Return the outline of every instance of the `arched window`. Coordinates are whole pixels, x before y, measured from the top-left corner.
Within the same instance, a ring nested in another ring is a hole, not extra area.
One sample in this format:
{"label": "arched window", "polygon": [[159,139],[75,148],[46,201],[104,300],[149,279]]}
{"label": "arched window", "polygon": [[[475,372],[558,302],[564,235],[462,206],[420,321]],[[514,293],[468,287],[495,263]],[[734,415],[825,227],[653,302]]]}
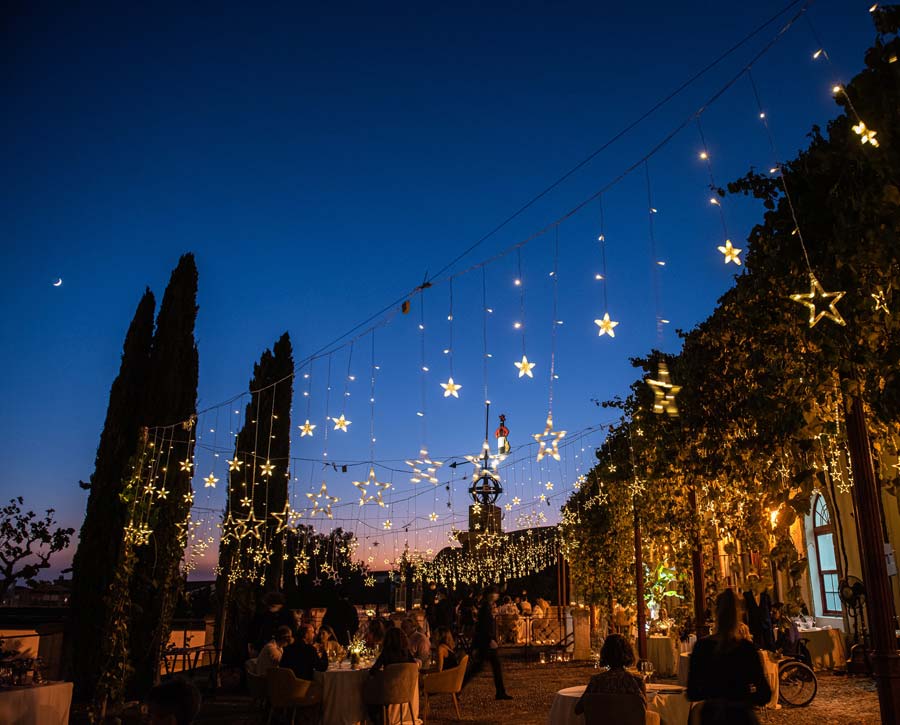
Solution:
{"label": "arched window", "polygon": [[830,512],[824,497],[820,494],[815,498],[813,513],[813,525],[819,582],[823,605],[823,615],[841,615],[841,608],[838,584],[839,580],[834,541],[834,529],[830,516]]}

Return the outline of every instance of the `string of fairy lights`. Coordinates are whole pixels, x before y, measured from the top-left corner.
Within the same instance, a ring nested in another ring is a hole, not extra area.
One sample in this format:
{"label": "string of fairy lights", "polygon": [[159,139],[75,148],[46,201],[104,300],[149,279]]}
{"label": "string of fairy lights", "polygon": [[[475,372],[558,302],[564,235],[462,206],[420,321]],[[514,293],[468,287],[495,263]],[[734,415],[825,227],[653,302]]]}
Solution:
{"label": "string of fairy lights", "polygon": [[[516,297],[510,327],[518,335],[522,354],[499,360],[501,373],[525,387],[543,369],[548,378],[545,425],[509,454],[491,455],[493,475],[512,479],[511,495],[501,508],[520,529],[536,529],[552,523],[553,501],[561,501],[588,482],[584,439],[595,434],[600,444],[603,426],[589,427],[569,436],[554,420],[554,389],[559,380],[560,288],[560,233],[566,223],[586,209],[597,209],[596,258],[600,270],[591,275],[600,285],[601,317],[587,312],[583,327],[612,343],[621,322],[611,317],[605,200],[630,174],[641,170],[644,178],[655,334],[661,348],[667,319],[661,281],[665,266],[656,229],[651,160],[687,127],[694,125],[701,145],[697,155],[704,165],[722,233],[715,246],[726,265],[742,266],[741,249],[734,246],[722,197],[718,194],[704,113],[745,77],[772,156],[771,173],[779,180],[806,268],[810,291],[791,294],[791,299],[807,308],[810,328],[823,319],[845,325],[837,306],[846,292],[825,292],[809,261],[807,246],[777,150],[773,128],[752,69],[800,18],[808,19],[808,3],[792,3],[777,16],[796,10],[763,47],[704,103],[620,173],[550,223],[486,259],[444,276],[428,278],[396,304],[299,362],[289,377],[250,393],[247,421],[255,437],[250,447],[239,448],[240,411],[246,392],[205,409],[184,425],[152,429],[142,447],[141,461],[129,486],[133,513],[125,535],[138,546],[149,541],[152,503],[166,498],[165,473],[172,465],[191,475],[206,494],[203,507],[195,505],[193,490],[186,499],[194,514],[179,527],[187,546],[185,569],[190,570],[214,550],[216,539],[238,546],[239,554],[228,577],[258,580],[287,534],[300,525],[329,530],[338,524],[353,530],[366,553],[377,540],[396,533],[390,565],[414,559],[429,563],[431,574],[453,582],[476,582],[487,568],[511,576],[556,556],[559,547],[551,537],[524,543],[507,540],[501,532],[484,533],[478,548],[492,553],[477,560],[458,552],[438,566],[432,556],[446,544],[443,535],[455,542],[467,515],[458,505],[456,465],[460,458],[476,463],[473,477],[484,473],[476,457],[437,456],[429,453],[429,400],[437,394],[449,406],[463,401],[477,386],[461,378],[455,359],[461,328],[471,336],[477,325],[471,318],[458,327],[454,285],[473,272],[480,272],[480,316],[483,401],[489,405],[488,372],[494,357],[504,355],[491,327],[497,284],[487,282],[500,261],[513,258],[515,271],[508,289]],[[418,404],[394,400],[394,407],[412,407],[419,424],[419,442],[415,456],[408,459],[377,459],[376,381],[384,365],[376,358],[375,332],[408,320],[414,304],[417,313],[418,381]],[[322,437],[321,456],[272,457],[276,394],[300,379],[304,421],[293,426],[291,444],[305,447]],[[360,414],[351,405],[359,358],[368,337],[368,456],[338,463],[329,456],[329,436],[352,437],[365,427],[351,420]],[[447,377],[435,385],[430,376],[432,345],[425,303],[442,284],[448,292],[444,348]],[[533,346],[537,334],[525,324],[536,317],[528,311],[527,281],[549,279],[551,303],[546,359]],[[661,359],[653,376],[646,379],[653,393],[655,413],[677,416],[679,387]],[[316,571],[331,579],[341,576],[334,566],[337,548],[309,556],[301,545],[294,556],[295,571]],[[862,121],[844,85],[831,87],[855,121],[852,130],[866,149],[877,154],[877,132]],[[839,435],[832,441],[822,441],[822,465],[838,480]],[[288,489],[283,509],[269,510],[270,493],[284,478]],[[186,436],[187,458],[177,462],[167,460],[178,435]],[[212,494],[225,476],[230,507],[217,509]],[[396,548],[401,537],[424,532],[423,546]],[[602,504],[610,494],[600,480],[586,507]],[[865,290],[879,309],[891,314],[883,290]],[[344,370],[339,405],[334,405],[334,370]],[[313,365],[325,363],[324,386],[317,388]],[[351,474],[350,489],[337,479],[352,466],[365,475]],[[813,60],[831,58],[817,37]],[[447,492],[447,514],[438,514],[440,486]],[[220,440],[220,420],[230,421],[227,445]],[[317,417],[313,399],[321,400],[325,416]],[[309,466],[308,484],[301,483],[302,469]],[[418,511],[418,501],[427,503],[427,514]],[[526,260],[525,250],[541,247]],[[260,409],[265,393],[269,410]],[[409,483],[395,484],[395,474]],[[227,471],[218,459],[227,456]]]}

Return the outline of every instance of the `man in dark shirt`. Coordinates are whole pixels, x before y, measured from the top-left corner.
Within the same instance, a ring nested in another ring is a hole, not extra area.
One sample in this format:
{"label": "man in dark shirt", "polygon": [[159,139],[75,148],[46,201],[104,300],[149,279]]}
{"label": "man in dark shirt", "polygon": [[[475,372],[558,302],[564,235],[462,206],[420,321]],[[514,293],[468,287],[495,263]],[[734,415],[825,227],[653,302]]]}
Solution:
{"label": "man in dark shirt", "polygon": [[346,648],[351,638],[356,634],[359,625],[358,614],[355,607],[349,600],[346,594],[342,593],[336,603],[328,608],[322,621],[322,625],[331,627],[339,643]]}
{"label": "man in dark shirt", "polygon": [[499,595],[498,591],[493,587],[485,591],[479,611],[472,642],[472,662],[465,677],[464,686],[483,669],[485,661],[489,661],[492,669],[495,687],[495,700],[512,700],[511,696],[506,693],[498,653],[497,625],[493,610]]}
{"label": "man in dark shirt", "polygon": [[315,638],[315,631],[312,625],[305,624],[300,627],[297,640],[283,649],[280,667],[291,669],[298,678],[310,681],[314,680],[314,671],[325,672],[329,666],[327,656],[320,645],[314,644]]}

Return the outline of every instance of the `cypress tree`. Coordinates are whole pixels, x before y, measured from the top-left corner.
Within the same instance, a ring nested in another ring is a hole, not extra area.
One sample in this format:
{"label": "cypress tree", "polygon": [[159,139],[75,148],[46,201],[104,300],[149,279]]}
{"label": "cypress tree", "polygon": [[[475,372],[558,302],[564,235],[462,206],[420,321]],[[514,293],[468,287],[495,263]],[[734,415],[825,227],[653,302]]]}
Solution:
{"label": "cypress tree", "polygon": [[149,371],[155,301],[153,293],[147,288],[139,303],[125,338],[119,372],[110,389],[108,408],[96,455],[95,468],[88,484],[81,484],[90,490],[77,550],[73,562],[73,584],[66,642],[67,654],[77,698],[90,697],[100,670],[98,642],[104,638],[103,628],[109,616],[105,597],[119,559],[127,513],[119,495],[131,473],[129,469],[137,450],[143,418],[144,391]]}
{"label": "cypress tree", "polygon": [[[249,626],[262,591],[281,588],[283,578],[284,544],[290,463],[291,408],[293,391],[293,356],[289,333],[284,333],[271,350],[265,350],[256,366],[250,384],[251,397],[246,407],[244,425],[236,438],[234,460],[240,466],[232,465],[222,541],[220,545],[220,573],[216,591],[229,593],[221,604],[225,613],[226,640],[224,658],[226,662],[241,662],[246,656],[245,643],[250,635]],[[243,522],[252,514],[251,522],[265,522],[255,529]]]}
{"label": "cypress tree", "polygon": [[190,510],[191,467],[180,465],[182,461],[192,461],[198,378],[198,354],[194,338],[198,276],[193,254],[184,254],[172,273],[160,307],[150,357],[150,379],[146,389],[145,407],[147,424],[153,426],[167,449],[167,465],[161,468],[156,487],[162,486],[169,493],[154,504],[151,536],[148,544],[139,548],[131,588],[133,610],[130,631],[130,651],[133,673],[130,692],[144,695],[158,678],[161,654],[168,641],[172,614],[183,584],[180,566],[186,543],[186,525]]}

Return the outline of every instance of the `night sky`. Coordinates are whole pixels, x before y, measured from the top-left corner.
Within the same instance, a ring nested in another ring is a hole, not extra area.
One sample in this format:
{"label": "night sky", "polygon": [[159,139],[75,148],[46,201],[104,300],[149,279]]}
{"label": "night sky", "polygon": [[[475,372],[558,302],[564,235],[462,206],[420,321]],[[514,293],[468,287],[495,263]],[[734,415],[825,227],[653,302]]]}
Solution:
{"label": "night sky", "polygon": [[[224,501],[225,455],[213,457],[209,447],[228,452],[244,403],[215,406],[246,390],[254,361],[287,329],[298,363],[438,271],[674,89],[786,6],[782,2],[716,3],[679,3],[287,3],[254,8],[236,3],[55,5],[17,1],[8,4],[0,33],[3,159],[0,169],[2,234],[0,444],[4,467],[2,496],[23,495],[31,508],[55,507],[63,523],[79,528],[87,495],[77,483],[89,477],[125,331],[145,285],[161,297],[170,271],[185,250],[196,253],[200,276],[197,336],[200,358],[199,426],[205,451],[198,456],[197,504],[204,531],[211,531]],[[562,463],[537,465],[533,448],[518,450],[502,473],[509,493],[524,500],[504,525],[534,508],[554,519],[574,478],[587,470],[603,431],[574,435],[614,419],[590,401],[624,394],[636,376],[628,357],[679,346],[675,329],[689,329],[709,314],[737,271],[715,250],[726,235],[711,197],[696,124],[690,122],[648,161],[651,201],[643,165],[604,194],[608,311],[619,323],[614,340],[598,336],[593,320],[605,312],[598,243],[601,210],[597,201],[521,249],[521,280],[516,252],[453,279],[453,377],[462,386],[459,399],[442,397],[450,366],[450,284],[445,280],[528,238],[619,176],[728,83],[802,5],[793,8],[440,276],[433,287],[375,332],[378,479],[394,481],[393,508],[359,510],[351,481],[366,476],[367,464],[351,465],[347,474],[322,471],[324,416],[346,414],[350,432],[328,431],[328,458],[339,464],[369,460],[371,334],[331,355],[332,391],[325,411],[328,357],[302,369],[295,382],[294,431],[307,415],[307,381],[316,436],[294,441],[293,491],[298,508],[326,476],[330,492],[342,498],[335,520],[390,555],[406,541],[421,549],[442,547],[448,526],[464,518],[468,465],[455,469],[451,510],[444,485],[410,484],[403,462],[426,443],[434,459],[457,459],[480,448],[484,422],[483,284],[487,301],[487,391],[495,413],[506,412],[514,450],[543,429],[548,407],[554,267],[558,264],[555,426],[570,431]],[[866,1],[820,0],[752,68],[782,159],[796,154],[812,124],[823,124],[837,113],[829,88],[856,73],[874,36]],[[723,184],[754,167],[768,172],[774,161],[747,79],[741,77],[701,117],[716,182]],[[748,199],[725,200],[727,234],[739,248],[762,209]],[[534,379],[516,377],[523,336],[513,323],[524,323],[526,353],[537,365]],[[657,341],[653,278],[659,273],[660,315],[671,322]],[[423,431],[420,321],[424,303],[426,367]],[[214,492],[198,480],[212,469],[222,481]],[[647,212],[651,204],[657,253],[652,255]]]}

